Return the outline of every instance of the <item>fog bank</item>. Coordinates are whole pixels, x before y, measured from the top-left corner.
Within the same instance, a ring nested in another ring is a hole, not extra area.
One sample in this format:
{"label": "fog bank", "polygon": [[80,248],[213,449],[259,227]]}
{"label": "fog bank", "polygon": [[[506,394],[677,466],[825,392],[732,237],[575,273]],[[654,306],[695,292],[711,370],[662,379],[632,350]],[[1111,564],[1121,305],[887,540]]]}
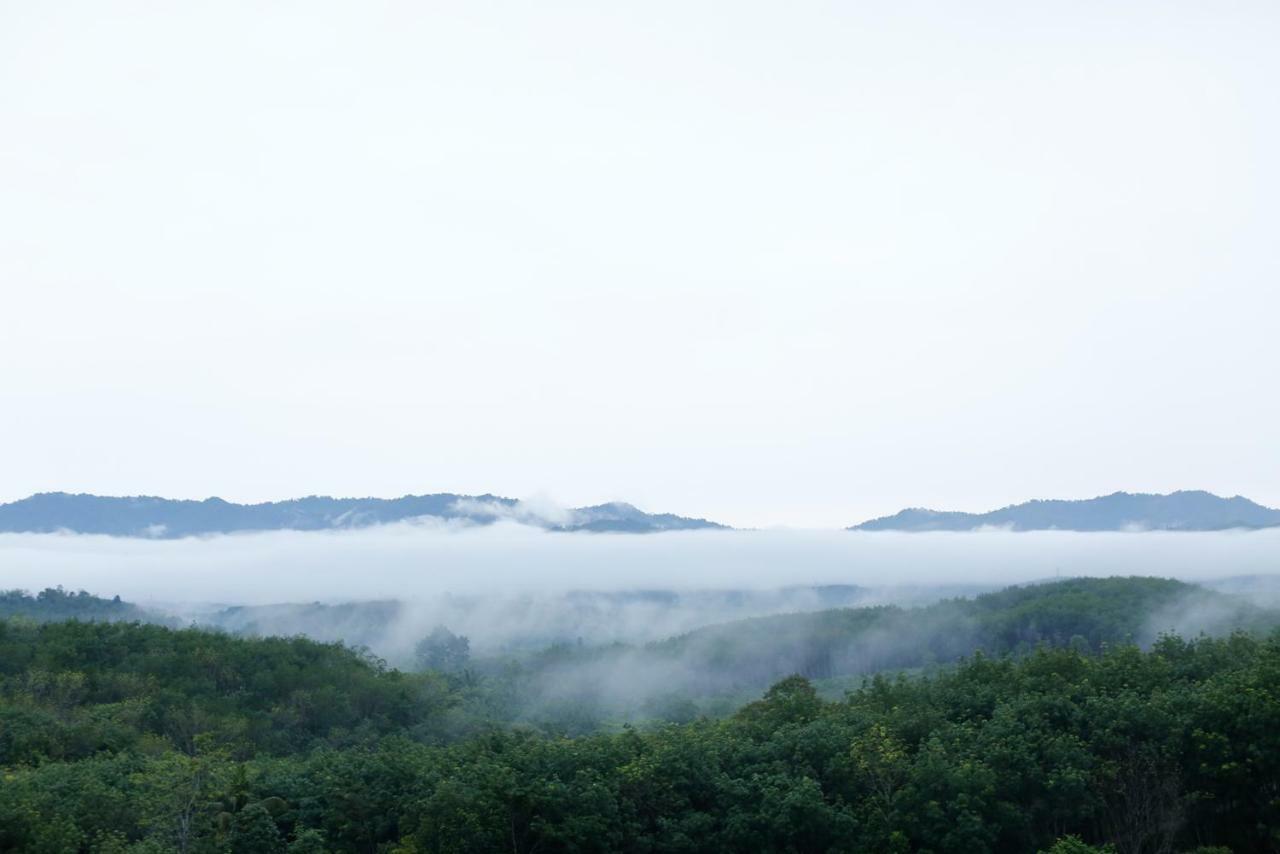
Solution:
{"label": "fog bank", "polygon": [[253,533],[164,541],[74,535],[0,534],[0,587],[33,589],[61,585],[145,603],[219,602],[233,604],[427,598],[442,595],[543,594],[567,591],[766,589],[798,585],[843,584],[877,588],[919,585],[1000,585],[1055,577],[1147,574],[1195,581],[1280,573],[1280,530],[1174,533],[975,532],[910,534],[887,532],[803,531],[700,531],[642,535],[554,534],[510,523],[475,529],[412,523],[352,531]]}

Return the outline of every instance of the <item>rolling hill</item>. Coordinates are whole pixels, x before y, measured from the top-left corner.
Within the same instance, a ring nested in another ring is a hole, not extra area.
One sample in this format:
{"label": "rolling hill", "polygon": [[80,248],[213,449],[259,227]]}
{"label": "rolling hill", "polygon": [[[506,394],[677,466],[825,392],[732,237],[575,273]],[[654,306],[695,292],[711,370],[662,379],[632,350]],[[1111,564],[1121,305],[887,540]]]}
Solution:
{"label": "rolling hill", "polygon": [[1119,492],[1086,500],[1035,500],[983,513],[973,513],[912,508],[853,526],[848,530],[877,531],[967,531],[985,528],[997,528],[1018,531],[1046,530],[1091,531],[1214,531],[1238,528],[1253,529],[1280,526],[1280,510],[1265,507],[1240,496],[1225,498],[1203,491],[1178,491],[1166,495]]}
{"label": "rolling hill", "polygon": [[425,518],[485,525],[504,519],[556,531],[650,533],[659,531],[726,528],[716,522],[667,514],[650,514],[622,501],[568,510],[545,511],[514,499],[492,495],[471,496],[448,493],[403,496],[395,499],[316,496],[255,504],[237,504],[214,497],[203,500],[176,500],[149,496],[115,497],[57,492],[39,494],[0,506],[0,532],[50,533],[63,531],[114,536],[164,538],[256,531],[285,530],[309,531],[359,528]]}

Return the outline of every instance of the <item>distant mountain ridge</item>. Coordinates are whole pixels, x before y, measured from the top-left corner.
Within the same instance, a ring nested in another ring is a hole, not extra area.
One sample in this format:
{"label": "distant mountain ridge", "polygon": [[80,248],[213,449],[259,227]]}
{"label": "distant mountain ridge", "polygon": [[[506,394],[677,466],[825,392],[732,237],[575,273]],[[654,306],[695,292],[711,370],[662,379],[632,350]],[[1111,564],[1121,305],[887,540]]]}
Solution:
{"label": "distant mountain ridge", "polygon": [[882,531],[967,531],[989,527],[1020,531],[1047,530],[1087,531],[1212,531],[1239,528],[1254,529],[1280,526],[1280,510],[1265,507],[1240,496],[1224,498],[1205,491],[1175,491],[1167,495],[1118,492],[1085,500],[1034,500],[984,513],[972,513],[911,508],[853,526],[849,530]]}
{"label": "distant mountain ridge", "polygon": [[648,514],[627,503],[617,502],[564,510],[537,507],[518,500],[489,494],[476,496],[447,493],[405,496],[391,499],[316,496],[255,504],[237,504],[214,497],[202,500],[178,500],[149,496],[115,497],[56,492],[39,494],[0,506],[0,532],[21,533],[68,532],[168,539],[209,534],[280,530],[310,531],[361,528],[415,519],[432,518],[482,525],[505,519],[550,530],[635,533],[727,528],[717,522],[668,514]]}

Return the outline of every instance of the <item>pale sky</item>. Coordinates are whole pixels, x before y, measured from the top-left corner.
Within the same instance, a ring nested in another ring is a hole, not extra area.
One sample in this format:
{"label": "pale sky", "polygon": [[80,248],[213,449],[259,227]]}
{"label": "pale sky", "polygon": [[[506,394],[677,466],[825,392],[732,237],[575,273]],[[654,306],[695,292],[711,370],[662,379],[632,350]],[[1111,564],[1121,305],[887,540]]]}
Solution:
{"label": "pale sky", "polygon": [[701,3],[159,2],[0,0],[0,501],[46,490],[263,500],[310,494],[379,495],[447,491],[547,497],[571,506],[610,499],[742,525],[841,526],[910,506],[981,510],[1031,498],[1200,487],[1280,506],[1280,5],[1273,2]]}

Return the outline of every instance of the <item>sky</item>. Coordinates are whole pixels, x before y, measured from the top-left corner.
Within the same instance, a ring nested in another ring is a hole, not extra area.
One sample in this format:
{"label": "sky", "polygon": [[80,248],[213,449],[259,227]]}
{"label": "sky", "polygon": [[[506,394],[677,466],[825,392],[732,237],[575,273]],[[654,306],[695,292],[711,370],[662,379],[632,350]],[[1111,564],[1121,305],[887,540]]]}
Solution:
{"label": "sky", "polygon": [[570,506],[613,500],[746,526],[840,526],[912,506],[983,510],[1030,498],[1200,488],[1280,506],[1280,209],[1280,5],[1273,3],[758,3],[223,2],[200,4],[0,0],[0,501],[48,490],[260,501],[315,493],[354,496],[450,491],[547,498]]}

